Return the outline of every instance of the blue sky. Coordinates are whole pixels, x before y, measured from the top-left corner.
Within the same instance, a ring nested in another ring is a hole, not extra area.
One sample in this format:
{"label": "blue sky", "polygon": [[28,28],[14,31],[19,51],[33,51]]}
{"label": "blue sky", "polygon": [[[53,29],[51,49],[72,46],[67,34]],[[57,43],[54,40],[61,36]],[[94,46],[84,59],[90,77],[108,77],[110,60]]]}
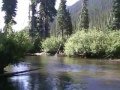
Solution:
{"label": "blue sky", "polygon": [[[17,11],[17,15],[15,19],[17,21],[17,25],[13,26],[13,27],[15,30],[16,31],[23,29],[24,27],[28,25],[28,16],[29,2],[31,0],[18,0],[18,4],[17,8],[18,6]],[[0,9],[0,30],[2,27],[3,29],[4,23],[4,18],[3,20],[4,13],[3,11],[2,13]],[[78,1],[80,0],[67,0],[67,5],[70,6],[77,2]],[[58,8],[60,1],[61,0],[57,0],[56,4],[56,8]],[[2,0],[0,0],[0,7],[1,9],[2,4]]]}

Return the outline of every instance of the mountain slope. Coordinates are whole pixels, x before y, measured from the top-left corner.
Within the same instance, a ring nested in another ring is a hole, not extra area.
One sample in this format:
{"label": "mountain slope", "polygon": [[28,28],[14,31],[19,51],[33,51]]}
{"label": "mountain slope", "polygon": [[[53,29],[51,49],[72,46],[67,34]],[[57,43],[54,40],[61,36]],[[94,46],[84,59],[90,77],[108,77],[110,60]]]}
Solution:
{"label": "mountain slope", "polygon": [[[111,20],[112,16],[111,18],[112,3],[112,0],[88,0],[88,6],[89,14],[90,24],[90,28],[95,28],[93,27],[98,28],[104,28],[108,25],[110,20]],[[75,31],[76,30],[79,28],[79,22],[78,24],[79,20],[79,17],[81,12],[82,6],[82,0],[80,0],[73,5],[69,7],[67,7],[69,10],[71,14],[73,26]],[[55,35],[56,29],[56,24],[55,26],[56,21],[56,19],[51,26],[51,33]]]}
{"label": "mountain slope", "polygon": [[[90,28],[96,27],[99,28],[104,28],[108,23],[110,18],[112,17],[110,17],[111,13],[110,15],[112,8],[112,0],[89,0],[88,5],[89,14],[90,22]],[[68,8],[70,10],[73,23],[73,24],[76,29],[78,25],[77,25],[79,21],[78,22],[78,18],[80,14],[82,7],[82,0],[79,1],[75,4],[72,6]],[[76,23],[76,28],[75,26]]]}

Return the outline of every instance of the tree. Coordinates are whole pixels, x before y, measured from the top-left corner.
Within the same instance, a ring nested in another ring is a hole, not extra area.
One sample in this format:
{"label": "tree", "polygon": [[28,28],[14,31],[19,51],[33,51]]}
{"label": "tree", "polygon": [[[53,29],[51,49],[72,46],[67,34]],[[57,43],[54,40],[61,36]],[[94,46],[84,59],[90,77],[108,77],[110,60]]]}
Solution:
{"label": "tree", "polygon": [[69,10],[68,10],[66,14],[67,14],[66,17],[66,33],[64,33],[68,36],[71,35],[73,31],[72,22]]}
{"label": "tree", "polygon": [[89,16],[87,6],[88,0],[83,0],[83,6],[80,16],[80,28],[87,29],[89,28]]}
{"label": "tree", "polygon": [[[34,29],[32,28],[34,30],[30,30],[34,33],[34,31],[36,30],[40,37],[41,36],[43,38],[49,37],[50,33],[48,32],[50,32],[49,27],[49,23],[53,21],[56,14],[56,10],[54,6],[55,6],[55,4],[56,0],[38,0],[34,1],[36,2],[35,6],[37,5],[40,4],[39,9],[39,10],[35,12],[32,16],[35,18],[35,13],[37,15],[36,18],[37,19],[32,19],[31,23],[32,22],[36,23],[31,25],[35,25],[34,26],[35,30]],[[34,6],[34,10],[31,11],[34,12],[36,7],[35,8]]]}
{"label": "tree", "polygon": [[120,29],[120,0],[113,0],[113,9],[112,13],[113,17],[112,25],[111,26],[113,30],[117,30]]}
{"label": "tree", "polygon": [[53,21],[56,14],[56,10],[54,6],[55,6],[55,4],[56,0],[41,0],[40,4],[39,13],[39,24],[38,24],[40,28],[39,29],[39,30],[41,33],[42,38],[45,38],[50,36],[50,34],[49,23]]}
{"label": "tree", "polygon": [[57,23],[56,27],[57,27],[58,34],[62,36],[62,38],[65,38],[63,37],[68,36],[72,34],[72,26],[71,17],[69,12],[66,8],[66,0],[61,0],[61,2],[58,10],[57,17]]}
{"label": "tree", "polygon": [[17,0],[3,0],[2,12],[3,10],[5,13],[5,18],[4,16],[5,21],[5,25],[4,30],[5,33],[9,33],[12,32],[12,25],[17,23],[16,22],[14,19],[14,18],[16,15],[16,14]]}
{"label": "tree", "polygon": [[[36,18],[35,13],[36,15],[36,9],[37,1],[35,0],[31,0],[31,3],[30,8],[32,12],[30,24],[31,24],[30,27],[30,28],[29,32],[31,37],[35,37],[36,35]],[[30,17],[30,16],[29,15],[29,17]]]}
{"label": "tree", "polygon": [[29,49],[31,45],[31,44],[28,34],[23,31],[19,32],[15,32],[6,36],[5,37],[4,33],[0,33],[0,74],[3,74],[4,72],[4,68],[10,64],[15,64],[19,62],[22,56],[23,57],[25,54]]}

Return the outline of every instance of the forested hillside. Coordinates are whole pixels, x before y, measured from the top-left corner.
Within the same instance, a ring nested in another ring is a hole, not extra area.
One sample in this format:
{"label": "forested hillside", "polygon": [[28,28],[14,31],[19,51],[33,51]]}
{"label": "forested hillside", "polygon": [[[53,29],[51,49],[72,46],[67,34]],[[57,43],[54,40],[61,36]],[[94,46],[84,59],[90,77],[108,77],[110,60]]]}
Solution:
{"label": "forested hillside", "polygon": [[[96,27],[97,28],[104,28],[108,25],[111,20],[112,16],[111,17],[112,4],[112,0],[87,0],[89,1],[88,4],[89,15],[90,21],[90,28]],[[78,20],[82,7],[82,0],[80,0],[73,5],[73,6],[68,7],[69,10],[71,14],[73,24],[74,30],[77,30],[78,29],[78,25],[79,19]],[[54,34],[53,32],[55,32],[56,25],[54,24],[57,22],[54,22],[51,26],[51,33]]]}
{"label": "forested hillside", "polygon": [[[89,14],[90,22],[90,28],[93,27],[95,27],[100,28],[105,27],[106,23],[107,25],[110,17],[110,13],[112,8],[112,0],[89,0],[88,5]],[[79,1],[75,4],[73,6],[69,7],[69,9],[72,15],[72,18],[73,22],[79,23],[78,22],[77,20],[81,10],[80,11],[82,4],[81,0]]]}

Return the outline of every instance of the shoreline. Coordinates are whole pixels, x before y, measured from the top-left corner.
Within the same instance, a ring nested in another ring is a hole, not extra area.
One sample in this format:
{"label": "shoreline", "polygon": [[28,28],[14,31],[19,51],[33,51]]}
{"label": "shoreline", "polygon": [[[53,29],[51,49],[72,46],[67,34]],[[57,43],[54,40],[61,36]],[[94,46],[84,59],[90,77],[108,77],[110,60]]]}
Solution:
{"label": "shoreline", "polygon": [[40,52],[42,53],[27,53],[26,56],[42,56],[43,55],[52,56],[65,57],[74,57],[72,58],[76,57],[75,58],[88,59],[102,59],[107,61],[116,62],[114,61],[119,62],[120,62],[120,58],[90,58],[79,56],[68,56],[64,54],[66,53],[61,53],[57,54],[56,52],[56,54],[52,54],[44,52]]}

